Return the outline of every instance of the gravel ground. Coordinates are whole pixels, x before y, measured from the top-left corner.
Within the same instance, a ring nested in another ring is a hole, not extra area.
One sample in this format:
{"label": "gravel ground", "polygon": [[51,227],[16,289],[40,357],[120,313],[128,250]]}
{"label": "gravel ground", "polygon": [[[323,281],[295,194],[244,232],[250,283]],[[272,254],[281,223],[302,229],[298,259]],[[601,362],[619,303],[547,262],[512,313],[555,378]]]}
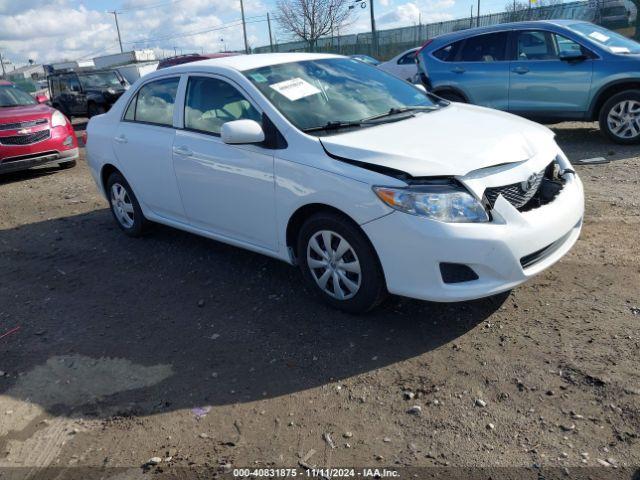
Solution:
{"label": "gravel ground", "polygon": [[[117,229],[82,160],[71,170],[48,169],[0,177],[0,336],[0,385],[0,467],[14,467],[20,479],[48,465],[63,468],[56,478],[70,477],[83,466],[100,467],[104,478],[148,478],[148,474],[202,471],[210,477],[237,467],[355,466],[360,467],[523,467],[534,473],[590,466],[593,479],[615,472],[632,474],[640,464],[640,247],[640,147],[619,147],[606,142],[592,124],[563,124],[553,127],[570,160],[601,156],[611,159],[609,164],[576,167],[586,187],[587,205],[583,234],[573,250],[554,267],[508,294],[477,301],[447,305],[392,298],[368,316],[351,317],[319,304],[302,286],[297,271],[278,261],[161,226],[143,239],[129,239]],[[425,478],[433,469],[417,471],[412,478]],[[160,465],[141,467],[155,456]]]}

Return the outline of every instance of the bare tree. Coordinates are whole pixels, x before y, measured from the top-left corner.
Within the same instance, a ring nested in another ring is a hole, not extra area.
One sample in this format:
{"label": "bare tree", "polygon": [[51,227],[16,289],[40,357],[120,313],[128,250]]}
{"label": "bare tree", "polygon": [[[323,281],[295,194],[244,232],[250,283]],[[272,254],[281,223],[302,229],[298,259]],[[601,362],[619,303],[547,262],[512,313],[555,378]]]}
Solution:
{"label": "bare tree", "polygon": [[307,42],[311,48],[315,47],[317,39],[342,29],[350,23],[350,17],[352,0],[278,0],[275,18],[281,30]]}

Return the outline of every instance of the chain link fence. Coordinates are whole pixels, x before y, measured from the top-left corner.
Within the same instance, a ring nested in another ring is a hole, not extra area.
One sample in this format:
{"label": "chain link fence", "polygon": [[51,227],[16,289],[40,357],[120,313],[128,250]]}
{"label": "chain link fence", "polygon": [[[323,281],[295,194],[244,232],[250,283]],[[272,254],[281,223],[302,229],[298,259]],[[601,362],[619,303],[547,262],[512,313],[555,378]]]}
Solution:
{"label": "chain link fence", "polygon": [[[569,19],[588,21],[601,24],[609,28],[623,28],[631,23],[631,13],[621,0],[608,0],[605,4],[595,1],[582,1],[496,13],[441,22],[377,31],[378,47],[376,53],[371,32],[320,38],[312,49],[306,41],[298,41],[258,47],[253,49],[253,53],[284,52],[320,52],[342,54],[342,55],[367,54],[383,60],[388,59],[403,51],[422,44],[429,39],[443,34],[462,30],[478,26],[487,26],[509,22],[531,20]],[[618,21],[618,24],[606,24],[610,21]]]}

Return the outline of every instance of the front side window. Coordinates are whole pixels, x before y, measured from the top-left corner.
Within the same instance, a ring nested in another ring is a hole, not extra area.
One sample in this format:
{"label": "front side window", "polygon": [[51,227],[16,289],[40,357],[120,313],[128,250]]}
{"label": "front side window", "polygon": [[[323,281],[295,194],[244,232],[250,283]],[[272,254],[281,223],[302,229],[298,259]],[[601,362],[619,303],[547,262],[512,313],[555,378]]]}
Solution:
{"label": "front side window", "polygon": [[517,60],[558,60],[565,56],[573,56],[581,54],[590,58],[593,54],[576,42],[559,34],[545,31],[522,31],[517,33]]}
{"label": "front side window", "polygon": [[185,128],[198,131],[219,135],[223,124],[229,121],[244,119],[248,119],[261,122],[261,115],[252,105],[237,89],[226,82],[215,78],[194,76],[189,78],[185,103]]}
{"label": "front side window", "polygon": [[517,33],[517,60],[555,60],[560,58],[555,46],[551,32],[539,31],[522,31]]}
{"label": "front side window", "polygon": [[61,78],[61,90],[64,92],[81,92],[81,87],[78,78],[74,75],[70,75]]}
{"label": "front side window", "polygon": [[[128,121],[132,115],[135,121],[160,125],[169,126],[173,126],[173,117],[176,95],[179,82],[179,78],[170,78],[150,82],[141,87],[129,107],[125,116]],[[131,108],[135,108],[135,112],[130,112]]]}
{"label": "front side window", "polygon": [[459,55],[459,60],[465,62],[487,62],[504,61],[506,58],[507,32],[499,32],[490,34],[480,35],[466,39]]}
{"label": "front side window", "polygon": [[343,58],[329,58],[272,65],[242,72],[286,118],[300,130],[314,129],[335,122],[358,122],[394,111],[410,108],[439,108],[436,104],[423,92],[407,82],[373,67],[356,60]]}

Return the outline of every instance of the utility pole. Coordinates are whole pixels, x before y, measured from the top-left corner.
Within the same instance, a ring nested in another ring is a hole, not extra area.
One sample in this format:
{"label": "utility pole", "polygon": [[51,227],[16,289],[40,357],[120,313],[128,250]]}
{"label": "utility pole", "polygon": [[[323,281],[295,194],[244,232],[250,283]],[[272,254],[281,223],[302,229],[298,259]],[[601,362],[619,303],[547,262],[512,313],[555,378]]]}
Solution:
{"label": "utility pole", "polygon": [[123,53],[123,48],[119,26],[117,13],[119,13],[115,10],[111,11],[108,11],[108,13],[112,13],[114,15],[117,32],[119,45],[121,53]]}
{"label": "utility pole", "polygon": [[474,4],[470,5],[470,28],[474,27],[473,26],[473,5]]}
{"label": "utility pole", "polygon": [[370,8],[371,25],[372,39],[372,56],[377,58],[378,52],[378,45],[376,27],[375,23],[374,4],[374,0],[369,0]]}
{"label": "utility pole", "polygon": [[243,2],[243,0],[240,0],[241,14],[242,18],[243,34],[244,39],[245,53],[249,54],[247,39],[246,25],[244,9]]}
{"label": "utility pole", "polygon": [[275,52],[274,51],[274,48],[272,36],[272,31],[271,27],[270,16],[269,12],[267,12],[267,19],[269,36],[270,48],[271,53]]}
{"label": "utility pole", "polygon": [[476,13],[477,25],[479,28],[480,24],[480,0],[477,0],[477,9]]}
{"label": "utility pole", "polygon": [[2,71],[2,77],[0,77],[4,79],[6,74],[4,63],[1,51],[0,52],[0,64]]}

